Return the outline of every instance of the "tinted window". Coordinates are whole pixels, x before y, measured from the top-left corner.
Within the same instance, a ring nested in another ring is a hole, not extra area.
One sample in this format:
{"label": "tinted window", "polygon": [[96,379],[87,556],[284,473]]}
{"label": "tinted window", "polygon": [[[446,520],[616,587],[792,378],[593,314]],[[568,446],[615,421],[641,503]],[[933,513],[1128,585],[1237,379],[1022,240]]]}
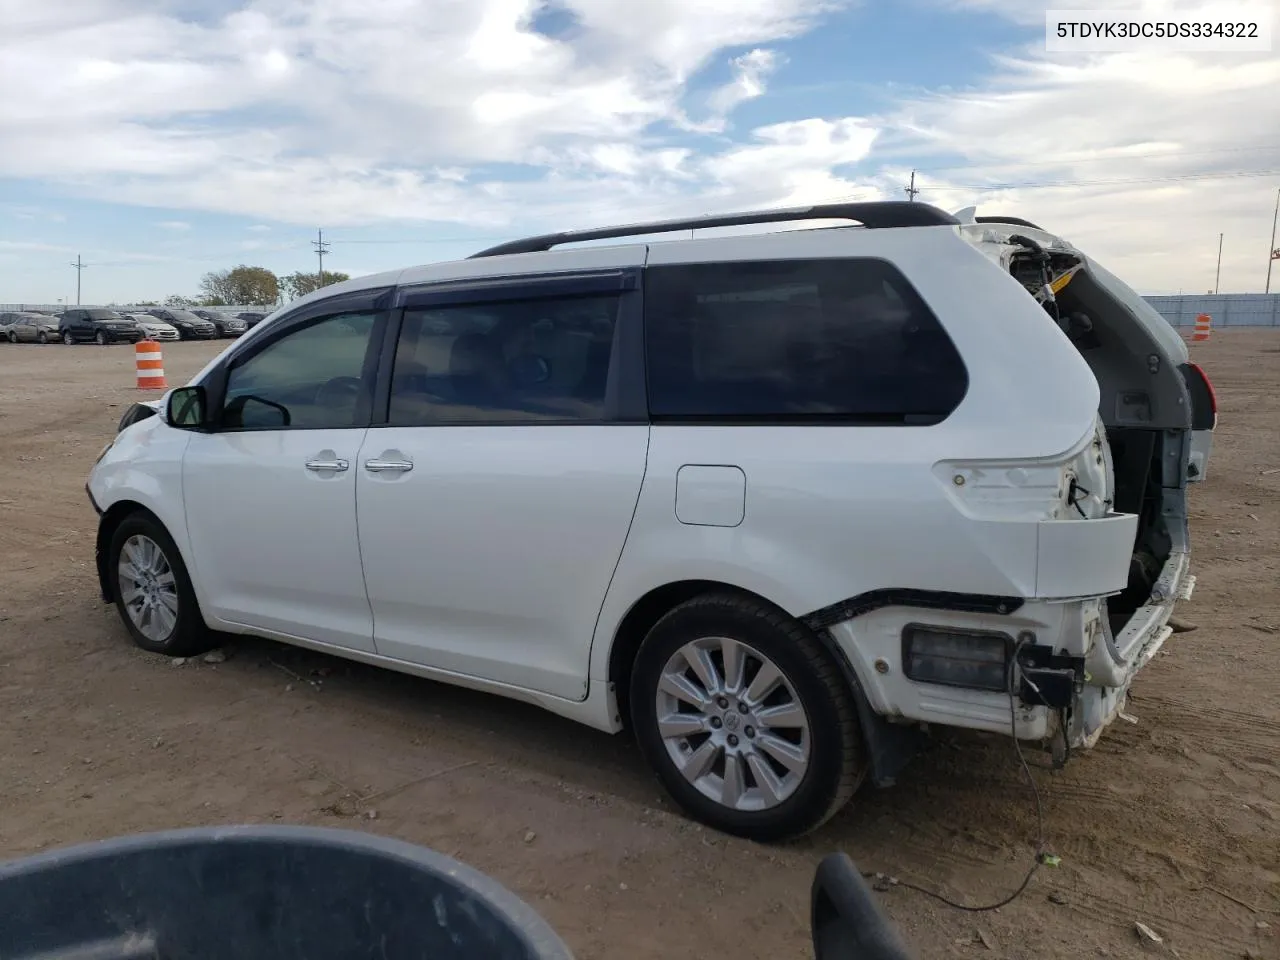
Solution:
{"label": "tinted window", "polygon": [[389,420],[392,425],[481,422],[578,422],[602,420],[605,409],[605,392],[619,298],[611,295],[574,297],[407,310],[396,354]]}
{"label": "tinted window", "polygon": [[118,314],[114,311],[102,309],[91,310],[85,311],[85,315],[88,319],[106,321],[119,319]]}
{"label": "tinted window", "polygon": [[329,316],[277,339],[230,370],[221,420],[230,429],[343,428],[367,422],[369,380],[365,376],[366,358],[376,317],[375,313],[354,313]]}
{"label": "tinted window", "polygon": [[655,417],[898,423],[935,423],[956,408],[967,388],[967,374],[954,346],[925,303],[892,265],[878,259],[841,260],[767,261],[648,267],[645,282],[646,345],[651,412]]}

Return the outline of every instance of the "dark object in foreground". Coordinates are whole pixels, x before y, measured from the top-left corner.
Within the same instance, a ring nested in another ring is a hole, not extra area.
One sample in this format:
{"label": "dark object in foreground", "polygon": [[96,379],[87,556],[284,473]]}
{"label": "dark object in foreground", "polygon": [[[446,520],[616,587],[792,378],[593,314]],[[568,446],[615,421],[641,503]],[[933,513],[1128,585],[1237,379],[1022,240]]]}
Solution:
{"label": "dark object in foreground", "polygon": [[[8,960],[228,960],[420,960],[573,960],[569,950],[540,915],[494,880],[447,857],[418,846],[353,831],[277,826],[237,826],[193,829],[118,838],[0,864],[0,956]],[[812,888],[813,941],[817,960],[911,960],[852,861],[843,854],[831,854],[820,863]]]}
{"label": "dark object in foreground", "polygon": [[450,960],[569,960],[571,953],[538,914],[490,878],[430,850],[394,840],[353,832],[310,828],[238,826],[187,830],[121,838],[52,852],[0,866],[0,955],[9,960],[82,957],[98,960],[170,960],[334,960],[422,958]]}

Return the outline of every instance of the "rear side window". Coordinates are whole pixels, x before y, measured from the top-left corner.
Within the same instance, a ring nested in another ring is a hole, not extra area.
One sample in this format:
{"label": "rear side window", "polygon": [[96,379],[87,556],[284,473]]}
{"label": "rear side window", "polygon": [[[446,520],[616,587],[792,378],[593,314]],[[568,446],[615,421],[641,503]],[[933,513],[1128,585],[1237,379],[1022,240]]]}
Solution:
{"label": "rear side window", "polygon": [[620,299],[616,295],[582,296],[407,310],[397,347],[390,400],[389,423],[394,426],[482,423],[592,423],[605,418],[605,399],[614,331]]}
{"label": "rear side window", "polygon": [[824,259],[652,266],[645,270],[645,323],[650,412],[655,419],[734,422],[810,422],[924,424],[940,422],[956,408],[967,390],[967,375],[961,356],[932,312],[894,265],[875,259]]}

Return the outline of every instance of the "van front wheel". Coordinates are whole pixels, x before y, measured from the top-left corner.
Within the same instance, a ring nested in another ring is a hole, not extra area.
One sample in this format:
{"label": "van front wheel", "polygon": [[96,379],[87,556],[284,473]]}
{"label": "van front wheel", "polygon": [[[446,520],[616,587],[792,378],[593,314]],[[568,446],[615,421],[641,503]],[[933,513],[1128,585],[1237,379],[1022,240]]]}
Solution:
{"label": "van front wheel", "polygon": [[205,625],[184,563],[174,542],[162,525],[146,513],[135,513],[122,521],[112,535],[108,557],[113,593],[121,619],[136,644],[145,650],[177,657],[193,656],[211,649],[217,643]]}
{"label": "van front wheel", "polygon": [[813,831],[843,807],[866,775],[866,765],[855,706],[840,670],[818,640],[803,625],[762,601],[731,594],[708,594],[677,606],[657,623],[642,644],[632,672],[630,694],[632,721],[641,749],[670,794],[691,816],[727,833],[769,842]]}

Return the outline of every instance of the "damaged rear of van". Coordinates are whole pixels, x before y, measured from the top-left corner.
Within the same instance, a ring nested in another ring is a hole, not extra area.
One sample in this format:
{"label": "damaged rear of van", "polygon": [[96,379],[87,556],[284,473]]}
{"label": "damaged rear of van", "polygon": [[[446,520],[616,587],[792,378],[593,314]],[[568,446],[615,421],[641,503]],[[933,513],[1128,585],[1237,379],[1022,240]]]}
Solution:
{"label": "damaged rear of van", "polygon": [[[1207,375],[1189,356],[1186,342],[1162,316],[1120,279],[1065,240],[1021,219],[997,217],[962,216],[962,236],[1016,278],[1076,347],[1098,381],[1099,407],[1095,433],[1056,478],[1063,489],[1065,523],[1041,525],[1037,578],[1060,578],[1054,603],[1080,626],[1057,650],[1039,647],[1027,633],[1020,698],[1025,706],[1040,702],[1051,708],[1046,729],[1019,733],[1055,737],[1063,757],[1071,748],[1092,746],[1104,727],[1123,710],[1126,692],[1135,674],[1156,655],[1173,630],[1168,623],[1176,601],[1189,599],[1196,581],[1189,568],[1188,485],[1205,480],[1217,416],[1217,400]],[[1082,554],[1072,548],[1085,525],[1097,545],[1096,523],[1115,524],[1115,547]],[[1113,565],[1127,564],[1122,590]],[[1104,592],[1106,596],[1074,601],[1068,594],[1078,591],[1081,597]],[[991,464],[983,464],[984,480],[994,471]]]}

